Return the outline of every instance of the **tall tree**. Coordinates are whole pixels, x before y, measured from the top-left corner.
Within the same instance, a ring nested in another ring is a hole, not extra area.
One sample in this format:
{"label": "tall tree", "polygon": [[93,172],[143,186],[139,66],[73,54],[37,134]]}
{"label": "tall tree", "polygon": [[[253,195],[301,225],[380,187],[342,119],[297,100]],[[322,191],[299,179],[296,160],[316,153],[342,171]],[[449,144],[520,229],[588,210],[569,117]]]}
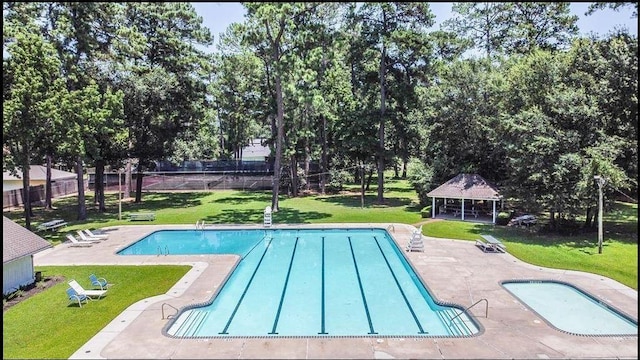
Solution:
{"label": "tall tree", "polygon": [[34,27],[25,26],[10,29],[12,39],[7,47],[8,57],[3,59],[3,78],[6,82],[3,87],[3,146],[8,149],[13,160],[5,164],[17,167],[5,170],[14,171],[18,169],[22,170],[23,188],[23,198],[26,228],[30,229],[33,214],[31,205],[29,172],[32,159],[35,155],[43,152],[41,137],[41,130],[46,128],[53,123],[59,123],[58,105],[61,97],[65,95],[64,84],[60,72],[60,62],[54,47],[44,39],[38,31],[33,31]]}
{"label": "tall tree", "polygon": [[389,50],[395,42],[405,39],[398,34],[402,32],[411,33],[421,33],[434,24],[434,15],[430,12],[428,3],[409,3],[393,2],[391,3],[363,3],[357,11],[357,17],[362,23],[362,34],[366,43],[377,50],[379,58],[378,76],[379,102],[378,137],[377,157],[378,167],[377,171],[378,179],[377,200],[380,204],[384,202],[384,176],[386,151],[385,138],[385,127],[387,120],[387,76],[390,63],[389,56]]}
{"label": "tall tree", "polygon": [[595,2],[590,4],[588,9],[585,15],[589,16],[599,10],[604,10],[602,9],[608,8],[613,10],[618,11],[626,7],[630,7],[634,8],[631,14],[631,18],[637,18],[637,14],[638,4],[637,2]]}
{"label": "tall tree", "polygon": [[210,31],[202,26],[202,18],[197,15],[192,5],[188,3],[125,3],[122,33],[128,34],[116,44],[118,50],[117,54],[122,66],[116,81],[119,87],[125,92],[125,96],[139,99],[138,103],[128,100],[125,104],[125,115],[130,144],[129,153],[130,157],[138,159],[135,202],[142,202],[143,171],[150,166],[153,160],[162,160],[169,153],[178,134],[186,129],[196,126],[205,115],[206,97],[206,81],[209,76],[209,57],[195,45],[209,45],[212,41]]}
{"label": "tall tree", "polygon": [[274,213],[279,210],[280,181],[282,176],[285,136],[284,120],[285,115],[284,92],[283,85],[289,75],[285,60],[290,54],[292,46],[292,37],[295,30],[293,18],[303,11],[309,11],[317,5],[311,3],[243,3],[247,10],[247,29],[246,44],[254,49],[263,62],[267,77],[273,81],[273,102],[275,106],[275,146],[274,177],[271,206]]}
{"label": "tall tree", "polygon": [[545,50],[554,50],[565,49],[569,47],[572,39],[578,34],[578,28],[576,24],[579,16],[570,14],[570,3],[566,2],[513,2],[507,20],[509,31],[506,47],[509,53],[524,54],[532,52],[536,47]]}
{"label": "tall tree", "polygon": [[514,3],[502,2],[457,2],[452,4],[452,11],[457,14],[443,22],[442,27],[468,40],[477,48],[482,50],[487,58],[491,58],[494,54],[503,53],[510,25],[508,20],[510,11]]}

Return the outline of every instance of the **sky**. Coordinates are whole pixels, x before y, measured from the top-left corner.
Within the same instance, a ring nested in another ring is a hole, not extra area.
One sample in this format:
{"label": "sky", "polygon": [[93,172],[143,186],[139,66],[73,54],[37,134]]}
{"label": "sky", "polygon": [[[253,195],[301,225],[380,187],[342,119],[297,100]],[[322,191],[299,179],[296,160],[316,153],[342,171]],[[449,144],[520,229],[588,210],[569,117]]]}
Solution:
{"label": "sky", "polygon": [[[608,9],[598,10],[594,14],[587,16],[584,15],[588,8],[590,2],[572,2],[571,8],[572,13],[578,15],[579,19],[577,24],[581,34],[588,35],[592,32],[602,36],[618,27],[627,28],[630,34],[637,35],[638,23],[637,18],[631,18],[632,8],[628,6],[623,8],[619,11],[615,11]],[[214,44],[207,49],[212,52],[215,51],[221,33],[223,33],[230,24],[236,22],[243,22],[245,13],[244,7],[240,3],[228,2],[193,2],[192,4],[198,14],[203,17],[203,22],[204,26],[209,28],[214,38]],[[429,3],[432,12],[436,15],[436,22],[435,29],[439,29],[440,23],[452,16],[451,7],[452,3],[437,2]]]}

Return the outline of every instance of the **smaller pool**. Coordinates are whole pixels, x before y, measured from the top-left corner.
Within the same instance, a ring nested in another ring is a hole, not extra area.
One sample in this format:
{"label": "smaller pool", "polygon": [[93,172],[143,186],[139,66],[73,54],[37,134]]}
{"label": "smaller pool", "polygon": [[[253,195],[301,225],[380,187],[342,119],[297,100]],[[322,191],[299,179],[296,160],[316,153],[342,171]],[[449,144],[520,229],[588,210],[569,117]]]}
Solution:
{"label": "smaller pool", "polygon": [[560,330],[576,335],[591,335],[610,336],[637,335],[637,321],[585,292],[567,283],[557,281],[523,280],[502,282],[502,286],[529,308],[536,313],[552,326]]}

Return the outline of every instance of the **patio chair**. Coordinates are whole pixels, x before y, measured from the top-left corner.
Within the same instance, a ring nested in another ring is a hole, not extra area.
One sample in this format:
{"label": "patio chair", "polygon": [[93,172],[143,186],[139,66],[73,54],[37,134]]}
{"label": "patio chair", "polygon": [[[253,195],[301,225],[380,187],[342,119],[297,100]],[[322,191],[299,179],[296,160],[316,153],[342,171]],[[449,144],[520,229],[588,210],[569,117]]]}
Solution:
{"label": "patio chair", "polygon": [[99,240],[91,241],[81,241],[76,238],[71,234],[67,234],[66,236],[69,241],[71,241],[70,247],[91,247],[93,243],[97,243],[101,242]]}
{"label": "patio chair", "polygon": [[80,308],[81,306],[82,308],[82,303],[88,303],[89,298],[86,295],[80,294],[70,287],[66,291],[68,298],[70,302],[77,302]]}
{"label": "patio chair", "polygon": [[72,279],[68,283],[74,291],[81,295],[84,295],[90,298],[95,298],[99,299],[107,293],[107,290],[87,290],[82,287],[76,280]]}
{"label": "patio chair", "polygon": [[105,290],[105,289],[114,284],[109,283],[106,279],[102,277],[98,278],[95,274],[92,274],[88,276],[92,286],[96,287],[100,287],[101,290]]}
{"label": "patio chair", "polygon": [[80,238],[80,241],[91,242],[98,243],[106,239],[93,238],[86,235],[83,231],[79,230],[78,229],[77,233]]}
{"label": "patio chair", "polygon": [[108,234],[96,233],[92,232],[90,229],[87,229],[83,230],[87,237],[92,238],[98,239],[100,240],[104,240],[108,239]]}

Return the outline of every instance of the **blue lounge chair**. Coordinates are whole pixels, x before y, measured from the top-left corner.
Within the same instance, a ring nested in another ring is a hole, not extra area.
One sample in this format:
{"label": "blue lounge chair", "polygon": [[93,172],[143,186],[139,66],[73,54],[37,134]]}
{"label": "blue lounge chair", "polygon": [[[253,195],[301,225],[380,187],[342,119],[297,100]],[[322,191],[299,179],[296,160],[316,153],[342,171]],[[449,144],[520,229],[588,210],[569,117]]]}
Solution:
{"label": "blue lounge chair", "polygon": [[67,294],[70,302],[77,302],[80,308],[81,306],[82,308],[82,302],[88,303],[89,297],[83,294],[79,294],[77,291],[70,287],[66,291]]}
{"label": "blue lounge chair", "polygon": [[108,286],[112,285],[104,278],[98,278],[95,274],[91,274],[90,276],[89,274],[89,279],[93,287],[100,287],[101,290],[105,290]]}

